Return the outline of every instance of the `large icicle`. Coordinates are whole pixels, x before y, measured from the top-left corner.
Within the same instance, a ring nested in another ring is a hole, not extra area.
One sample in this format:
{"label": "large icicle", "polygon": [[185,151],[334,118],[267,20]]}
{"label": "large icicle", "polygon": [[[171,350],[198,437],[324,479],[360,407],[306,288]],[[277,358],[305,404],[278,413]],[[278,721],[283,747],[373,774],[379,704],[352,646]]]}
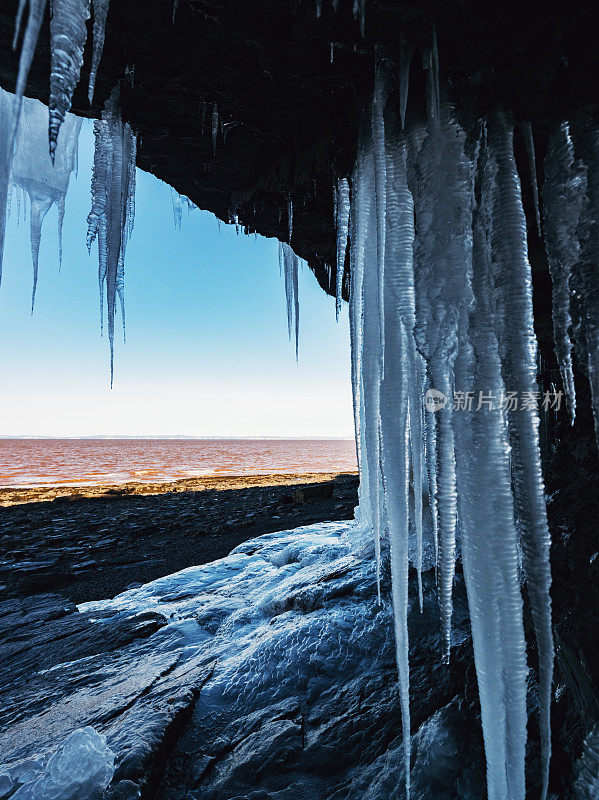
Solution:
{"label": "large icicle", "polygon": [[279,243],[279,258],[283,265],[284,283],[285,289],[289,339],[294,336],[296,359],[298,358],[299,336],[299,298],[298,285],[299,259],[288,243]]}
{"label": "large icicle", "polygon": [[124,306],[124,264],[126,245],[133,228],[135,163],[136,141],[130,126],[121,120],[119,94],[116,88],[107,102],[102,119],[95,124],[95,144],[94,167],[92,179],[92,208],[88,218],[88,247],[97,234],[99,258],[100,313],[103,320],[103,298],[105,285],[107,312],[107,324],[109,341],[112,385],[114,370],[114,323],[116,312],[116,299],[119,298],[124,331],[125,327]]}
{"label": "large icicle", "polygon": [[336,191],[336,232],[337,242],[336,265],[336,317],[338,321],[341,308],[343,289],[343,282],[349,227],[350,201],[350,192],[349,183],[346,178],[340,178],[337,184]]}
{"label": "large icicle", "polygon": [[452,374],[457,348],[459,326],[464,325],[471,294],[468,279],[468,264],[471,257],[471,239],[467,223],[471,213],[471,199],[469,166],[464,154],[464,135],[444,110],[442,120],[433,114],[421,147],[419,130],[413,133],[411,150],[412,176],[411,180],[415,202],[418,233],[416,247],[416,320],[415,335],[419,351],[426,360],[429,388],[448,398],[445,405],[436,412],[437,494],[436,498],[439,550],[439,591],[443,633],[445,642],[444,659],[449,660],[451,641],[452,592],[455,567],[457,512],[457,498],[452,398]]}
{"label": "large icicle", "polygon": [[[413,462],[420,464],[421,449],[416,456],[415,448],[422,448],[420,425],[414,422],[420,418],[420,407],[414,411],[414,401],[420,406],[421,377],[416,375],[419,359],[414,344],[413,334],[415,305],[413,256],[414,234],[414,206],[407,179],[407,149],[403,136],[398,135],[399,121],[394,117],[394,125],[386,137],[386,221],[384,283],[385,366],[381,384],[380,416],[384,502],[390,547],[397,660],[401,701],[406,787],[406,798],[410,793],[410,740],[408,630],[407,616],[408,604],[409,468],[409,440],[414,441]],[[420,466],[414,471],[420,473],[420,487],[413,478],[415,508],[422,487]],[[422,517],[416,511],[421,555]],[[419,563],[419,595],[422,600]]]}
{"label": "large icicle", "polygon": [[51,158],[54,160],[59,129],[71,105],[72,95],[79,80],[83,57],[83,52],[87,36],[86,23],[90,15],[90,0],[53,0],[50,28],[51,61],[50,76],[49,129],[49,146]]}
{"label": "large icicle", "polygon": [[536,158],[532,124],[528,121],[524,121],[522,125],[523,136],[528,157],[535,218],[536,226],[538,235],[541,236],[541,221],[539,203],[539,196],[537,174]]}
{"label": "large icicle", "polygon": [[586,356],[586,366],[590,383],[597,444],[599,448],[599,222],[599,129],[584,119],[575,129],[575,146],[583,162],[586,172],[587,192],[580,227],[580,235],[582,248],[580,264],[576,272],[576,289],[582,300],[584,339],[583,345]]}
{"label": "large icicle", "polygon": [[77,162],[77,151],[81,120],[71,114],[67,114],[58,140],[53,164],[48,154],[47,145],[47,130],[48,108],[38,101],[24,98],[23,105],[12,169],[12,179],[15,184],[27,192],[30,200],[30,220],[33,269],[32,310],[34,306],[37,282],[39,252],[43,220],[53,203],[58,207],[59,261],[60,257],[62,232],[61,228],[65,201],[71,173],[75,170]]}
{"label": "large icicle", "polygon": [[21,111],[23,97],[41,26],[43,21],[47,0],[19,0],[19,6],[16,21],[13,47],[16,48],[26,5],[28,9],[28,17],[21,45],[21,49],[15,93],[16,97],[14,137]]}
{"label": "large icicle", "polygon": [[110,0],[93,0],[93,14],[94,18],[93,27],[93,49],[92,64],[90,72],[88,94],[90,105],[93,100],[96,78],[103,50],[105,37],[105,30],[109,7]]}
{"label": "large icicle", "polygon": [[1,284],[4,245],[8,202],[9,198],[9,186],[12,157],[11,139],[14,121],[14,97],[0,88],[0,282]]}
{"label": "large icicle", "polygon": [[586,190],[586,176],[584,170],[576,163],[569,123],[563,123],[550,135],[544,167],[545,179],[543,190],[543,200],[546,248],[553,287],[552,307],[555,348],[572,425],[576,415],[576,399],[572,359],[572,343],[570,337],[570,330],[572,323],[570,308],[571,282],[572,273],[580,259],[580,243],[578,231]]}
{"label": "large icicle", "polygon": [[413,50],[412,47],[406,39],[402,38],[400,47],[399,66],[399,107],[402,129],[405,128],[405,123],[408,98],[410,70]]}
{"label": "large icicle", "polygon": [[501,116],[490,124],[489,134],[490,148],[497,165],[497,187],[493,212],[493,257],[498,298],[499,320],[499,339],[507,390],[517,392],[522,407],[509,411],[509,422],[513,453],[514,481],[516,508],[522,531],[523,562],[538,646],[539,668],[539,699],[543,777],[542,800],[546,797],[550,754],[550,709],[553,668],[553,644],[551,620],[549,548],[550,542],[546,513],[544,484],[542,475],[538,432],[539,418],[537,405],[538,389],[536,378],[536,341],[533,323],[531,272],[527,251],[526,222],[522,207],[521,190],[513,152],[513,130]]}

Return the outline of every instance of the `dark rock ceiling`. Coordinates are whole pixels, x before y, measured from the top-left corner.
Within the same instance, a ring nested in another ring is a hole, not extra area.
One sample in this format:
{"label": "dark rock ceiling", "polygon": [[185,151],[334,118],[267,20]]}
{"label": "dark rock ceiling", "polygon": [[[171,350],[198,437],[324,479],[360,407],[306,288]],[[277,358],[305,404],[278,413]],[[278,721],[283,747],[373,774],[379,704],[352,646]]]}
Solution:
{"label": "dark rock ceiling", "polygon": [[[330,289],[324,263],[335,263],[332,191],[335,175],[347,174],[352,166],[360,115],[370,96],[375,45],[381,45],[394,59],[402,34],[415,46],[408,116],[419,117],[423,110],[424,78],[418,50],[429,45],[434,23],[439,44],[442,88],[465,115],[476,115],[500,106],[512,111],[517,119],[531,119],[541,140],[547,121],[569,117],[597,97],[598,55],[587,3],[570,3],[567,9],[538,2],[501,3],[465,0],[367,1],[364,39],[353,14],[353,0],[339,0],[336,12],[331,0],[323,0],[319,17],[316,0],[180,0],[173,24],[173,0],[112,0],[94,104],[89,108],[86,89],[90,63],[91,34],[88,41],[81,83],[74,97],[73,112],[97,117],[113,85],[129,71],[133,79],[123,81],[123,112],[140,135],[138,166],[156,175],[226,222],[234,212],[249,229],[284,239],[287,235],[287,200],[293,199],[293,248],[312,266],[323,288]],[[0,13],[0,85],[13,89],[17,60],[11,46],[17,0],[4,0]],[[26,93],[48,101],[48,22],[43,29]],[[216,102],[223,125],[214,154],[211,139],[211,114]]]}

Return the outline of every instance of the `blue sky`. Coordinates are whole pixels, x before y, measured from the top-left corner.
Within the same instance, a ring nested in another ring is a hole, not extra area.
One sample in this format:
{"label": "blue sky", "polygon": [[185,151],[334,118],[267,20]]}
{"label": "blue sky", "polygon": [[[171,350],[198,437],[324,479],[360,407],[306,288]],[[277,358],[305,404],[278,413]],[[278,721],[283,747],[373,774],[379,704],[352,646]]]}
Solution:
{"label": "blue sky", "polygon": [[288,342],[283,283],[279,275],[276,240],[236,234],[233,226],[217,225],[216,218],[206,212],[184,210],[181,231],[174,228],[169,186],[138,169],[135,228],[127,250],[126,267],[127,342],[124,346],[117,319],[114,389],[109,388],[108,342],[99,335],[96,247],[88,256],[85,241],[93,144],[92,125],[84,121],[80,140],[78,177],[72,176],[66,203],[63,267],[58,275],[56,208],[45,219],[34,317],[29,314],[32,277],[28,222],[17,224],[15,209],[8,220],[0,301],[0,435],[68,436],[87,435],[307,436],[352,436],[352,424],[347,307],[336,324],[333,299],[323,293],[307,266],[300,276],[300,360],[296,365],[293,346]]}

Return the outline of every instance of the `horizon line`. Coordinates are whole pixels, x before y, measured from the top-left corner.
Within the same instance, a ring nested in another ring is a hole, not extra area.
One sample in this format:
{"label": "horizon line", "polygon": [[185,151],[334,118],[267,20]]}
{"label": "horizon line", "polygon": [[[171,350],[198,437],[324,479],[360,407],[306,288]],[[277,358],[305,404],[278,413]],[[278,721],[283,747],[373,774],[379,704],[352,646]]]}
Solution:
{"label": "horizon line", "polygon": [[42,435],[30,434],[0,434],[0,440],[123,440],[186,440],[209,441],[219,440],[242,441],[256,440],[260,441],[275,440],[295,441],[310,440],[330,441],[335,440],[354,440],[354,435],[333,435],[329,436],[315,435],[233,435],[229,436],[221,435],[153,434],[146,435],[120,434],[62,435],[54,435],[46,434]]}

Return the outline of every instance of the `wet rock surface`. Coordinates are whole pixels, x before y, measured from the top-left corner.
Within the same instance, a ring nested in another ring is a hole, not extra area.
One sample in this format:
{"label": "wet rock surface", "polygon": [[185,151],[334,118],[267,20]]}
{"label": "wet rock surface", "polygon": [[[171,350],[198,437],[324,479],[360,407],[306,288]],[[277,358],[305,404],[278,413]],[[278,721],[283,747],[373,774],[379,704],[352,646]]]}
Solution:
{"label": "wet rock surface", "polygon": [[[55,500],[0,508],[0,582],[3,594],[13,597],[56,591],[75,602],[111,597],[135,583],[141,584],[192,565],[222,557],[244,540],[268,532],[324,520],[351,518],[357,501],[357,475],[319,476],[314,475],[315,484],[302,483],[289,476],[207,479],[154,487],[146,485],[42,491]],[[0,498],[8,502],[21,502],[24,496],[34,499],[41,490],[0,490]],[[162,492],[158,494],[142,494],[149,491]]]}
{"label": "wet rock surface", "polygon": [[75,602],[113,596],[124,589],[189,566],[222,557],[253,533],[329,517],[351,517],[356,500],[356,477],[340,475],[299,508],[290,495],[297,485],[246,486],[242,489],[170,493],[154,496],[74,497],[69,500],[11,506],[0,509],[3,588],[0,601],[0,731],[0,763],[13,762],[48,751],[79,727],[91,725],[102,732],[119,758],[113,784],[116,797],[135,797],[140,785],[150,786],[160,781],[162,760],[179,732],[213,666],[209,657],[181,658],[185,632],[172,624],[158,609],[131,614],[78,612]]}

